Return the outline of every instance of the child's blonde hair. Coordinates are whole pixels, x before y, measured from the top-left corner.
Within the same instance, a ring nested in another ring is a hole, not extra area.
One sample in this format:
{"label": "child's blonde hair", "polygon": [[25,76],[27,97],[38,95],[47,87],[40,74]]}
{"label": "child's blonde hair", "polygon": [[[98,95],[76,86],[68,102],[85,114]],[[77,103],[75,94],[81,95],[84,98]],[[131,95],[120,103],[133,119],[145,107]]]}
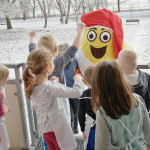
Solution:
{"label": "child's blonde hair", "polygon": [[120,52],[118,56],[118,61],[121,66],[124,72],[125,71],[132,71],[136,70],[137,64],[137,54],[133,51],[135,50],[129,49],[125,49],[121,51]]}
{"label": "child's blonde hair", "polygon": [[94,67],[92,66],[91,66],[87,68],[84,73],[84,78],[91,87],[92,84],[92,79]]}
{"label": "child's blonde hair", "polygon": [[4,65],[0,64],[0,85],[4,84],[6,81],[9,75],[9,69]]}
{"label": "child's blonde hair", "polygon": [[40,50],[36,50],[32,52],[28,55],[27,61],[27,65],[28,65],[26,69],[25,69],[23,73],[23,77],[25,88],[26,96],[29,97],[30,97],[30,96],[32,92],[33,87],[35,83],[36,77],[36,75],[41,74],[46,72],[44,72],[45,66],[46,68],[49,64],[50,67],[53,67],[53,61],[52,56],[50,51],[42,49],[38,49]]}
{"label": "child's blonde hair", "polygon": [[51,50],[52,56],[58,48],[57,43],[53,36],[51,35],[44,35],[46,36],[43,36],[39,39],[38,44],[38,48],[40,49],[44,49],[42,48],[49,50]]}

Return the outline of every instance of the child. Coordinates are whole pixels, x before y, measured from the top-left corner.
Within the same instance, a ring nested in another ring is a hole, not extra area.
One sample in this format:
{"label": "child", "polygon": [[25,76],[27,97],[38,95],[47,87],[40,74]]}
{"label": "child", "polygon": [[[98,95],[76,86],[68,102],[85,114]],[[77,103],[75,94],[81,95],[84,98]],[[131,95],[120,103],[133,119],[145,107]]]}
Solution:
{"label": "child", "polygon": [[[84,29],[85,25],[83,23],[79,23],[78,26],[78,31],[76,36],[72,44],[72,45],[62,56],[58,57],[58,47],[56,41],[52,35],[46,35],[41,37],[38,42],[38,48],[42,49],[43,48],[51,51],[52,56],[54,59],[54,67],[55,65],[54,71],[51,76],[55,76],[59,78],[59,82],[64,84],[64,69],[65,67],[75,55],[79,47],[81,37],[83,29]],[[32,31],[34,32],[30,32],[30,37],[29,42],[30,42],[29,46],[29,50],[30,52],[35,49],[36,49],[36,44],[34,43],[36,34],[36,32]]]}
{"label": "child", "polygon": [[32,102],[33,109],[36,111],[38,123],[39,130],[43,135],[46,142],[49,150],[72,150],[76,148],[76,144],[72,131],[71,127],[69,124],[65,110],[62,100],[66,98],[76,98],[81,96],[82,92],[84,89],[84,84],[82,81],[83,78],[79,75],[74,76],[74,84],[73,88],[66,87],[66,86],[62,84],[57,81],[48,81],[48,76],[53,72],[54,66],[52,57],[50,51],[45,50],[41,49],[43,50],[37,50],[30,53],[27,60],[28,67],[25,70],[23,75],[24,83],[25,83],[26,95],[31,98],[30,99]]}
{"label": "child", "polygon": [[150,148],[150,133],[150,122],[147,110],[144,103],[142,101],[140,96],[133,94],[130,87],[125,80],[121,69],[119,65],[116,61],[101,61],[96,67],[93,73],[94,74],[93,78],[92,89],[92,105],[95,112],[97,109],[96,116],[96,121],[95,150],[115,150],[113,149],[122,150],[146,150],[147,147]]}
{"label": "child", "polygon": [[84,91],[80,101],[79,110],[78,114],[79,122],[83,136],[83,138],[85,141],[85,146],[86,150],[94,150],[95,148],[95,125],[96,115],[93,111],[91,103],[91,91],[92,79],[92,75],[94,67],[89,67],[85,70],[84,75],[84,82],[88,87],[88,89]]}
{"label": "child", "polygon": [[150,111],[150,76],[149,74],[144,72],[140,70],[136,70],[137,66],[137,54],[132,50],[125,49],[120,52],[118,57],[118,61],[121,67],[125,78],[128,82],[133,88],[134,92],[140,95],[144,100],[148,111]]}
{"label": "child", "polygon": [[[73,87],[74,82],[73,78],[74,76],[77,72],[79,68],[78,65],[77,61],[74,57],[66,66],[64,69],[64,72],[66,81],[66,85],[69,87]],[[79,101],[76,97],[76,99],[69,99],[70,108],[71,118],[71,125],[73,132],[74,134],[75,132],[75,134],[79,132],[78,129],[78,117],[77,117],[79,106]]]}
{"label": "child", "polygon": [[5,123],[5,116],[9,111],[9,107],[6,105],[4,105],[5,91],[5,86],[9,73],[9,71],[7,67],[1,64],[0,65],[0,148],[3,150],[8,150],[8,149],[10,146],[8,135]]}
{"label": "child", "polygon": [[[38,42],[38,48],[43,48],[51,51],[52,56],[54,59],[54,65],[55,67],[53,72],[49,78],[53,76],[55,76],[59,78],[59,82],[63,84],[65,84],[64,79],[64,69],[65,67],[74,56],[77,51],[79,46],[82,33],[83,30],[85,26],[83,23],[79,23],[78,26],[78,31],[76,36],[71,47],[61,56],[60,57],[56,57],[58,56],[58,47],[56,42],[53,36],[51,35],[46,35],[41,37]],[[30,38],[29,51],[36,49],[36,44],[34,43],[36,34],[35,32],[30,32]],[[70,113],[69,101],[68,100],[64,100],[64,105],[66,109],[65,109],[68,116],[68,120],[71,120]]]}

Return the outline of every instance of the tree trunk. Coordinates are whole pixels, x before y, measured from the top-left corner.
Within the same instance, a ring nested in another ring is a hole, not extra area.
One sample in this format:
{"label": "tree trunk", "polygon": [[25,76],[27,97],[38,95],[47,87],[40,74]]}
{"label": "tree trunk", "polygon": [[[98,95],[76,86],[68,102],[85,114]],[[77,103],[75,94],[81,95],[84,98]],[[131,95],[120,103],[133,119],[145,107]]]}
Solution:
{"label": "tree trunk", "polygon": [[87,13],[85,12],[86,8],[85,0],[83,0],[83,4],[82,8],[83,14]]}
{"label": "tree trunk", "polygon": [[44,16],[44,20],[45,20],[44,24],[44,28],[47,28],[47,14],[45,12]]}
{"label": "tree trunk", "polygon": [[33,18],[35,18],[35,9],[33,9]]}
{"label": "tree trunk", "polygon": [[27,18],[26,12],[23,12],[23,20],[26,20]]}
{"label": "tree trunk", "polygon": [[118,0],[118,12],[120,12],[120,0]]}
{"label": "tree trunk", "polygon": [[12,29],[12,27],[10,19],[7,15],[5,18],[6,18],[7,28],[8,29]]}
{"label": "tree trunk", "polygon": [[79,15],[80,14],[76,13],[76,21],[78,24],[79,20]]}
{"label": "tree trunk", "polygon": [[100,1],[98,0],[96,0],[96,10],[98,10],[100,6]]}
{"label": "tree trunk", "polygon": [[64,22],[63,13],[61,13],[60,23],[61,21],[62,25]]}
{"label": "tree trunk", "polygon": [[70,10],[71,0],[68,0],[68,6],[66,18],[65,23],[66,25],[68,22]]}

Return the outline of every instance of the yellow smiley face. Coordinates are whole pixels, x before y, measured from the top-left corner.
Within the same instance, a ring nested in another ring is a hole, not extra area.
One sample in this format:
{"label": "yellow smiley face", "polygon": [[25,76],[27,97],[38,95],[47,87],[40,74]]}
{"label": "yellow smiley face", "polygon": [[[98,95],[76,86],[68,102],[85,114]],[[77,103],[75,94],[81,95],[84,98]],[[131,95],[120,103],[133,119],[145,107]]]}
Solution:
{"label": "yellow smiley face", "polygon": [[91,27],[89,28],[85,28],[83,32],[83,35],[81,45],[81,50],[82,50],[84,54],[92,64],[97,64],[100,60],[113,59],[115,58],[114,54],[113,45],[113,31],[102,27]]}

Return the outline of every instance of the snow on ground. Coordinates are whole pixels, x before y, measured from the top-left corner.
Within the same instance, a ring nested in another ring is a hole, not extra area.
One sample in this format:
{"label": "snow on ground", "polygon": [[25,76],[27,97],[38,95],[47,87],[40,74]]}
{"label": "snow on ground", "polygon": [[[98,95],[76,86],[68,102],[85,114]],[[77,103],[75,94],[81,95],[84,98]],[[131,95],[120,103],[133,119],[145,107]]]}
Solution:
{"label": "snow on ground", "polygon": [[[71,44],[72,41],[75,36],[76,32],[77,32],[76,23],[72,21],[69,22],[69,24],[61,24],[59,20],[59,16],[54,18],[49,18],[48,21],[48,28],[44,29],[43,27],[44,21],[44,19],[40,18],[33,19],[29,19],[25,21],[21,20],[12,20],[12,24],[13,28],[12,30],[6,30],[6,26],[4,25],[0,25],[0,63],[18,63],[25,62],[28,54],[28,33],[33,30],[37,30],[37,41],[41,35],[48,34],[53,34],[56,39],[58,43],[59,44],[66,43],[64,42]],[[141,11],[137,12],[136,11],[132,12],[122,12],[117,14],[121,16],[123,23],[125,41],[135,49],[138,54],[140,64],[147,64],[150,60],[150,43],[149,45],[150,37],[150,11]],[[131,16],[134,18],[138,18],[140,19],[140,23],[131,23],[126,25],[125,19],[132,17]]]}

